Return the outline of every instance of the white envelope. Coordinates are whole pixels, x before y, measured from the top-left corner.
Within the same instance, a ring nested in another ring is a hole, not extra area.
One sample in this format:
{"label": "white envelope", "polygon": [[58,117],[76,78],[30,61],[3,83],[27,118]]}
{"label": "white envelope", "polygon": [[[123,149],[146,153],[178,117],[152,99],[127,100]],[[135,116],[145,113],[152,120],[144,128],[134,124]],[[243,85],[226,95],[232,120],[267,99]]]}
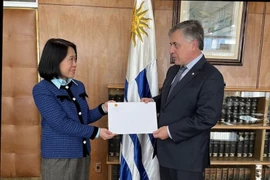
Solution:
{"label": "white envelope", "polygon": [[114,103],[108,103],[108,129],[112,132],[118,134],[146,134],[151,133],[156,130],[157,130],[157,122],[156,103],[154,102],[145,103],[143,102],[118,102]]}

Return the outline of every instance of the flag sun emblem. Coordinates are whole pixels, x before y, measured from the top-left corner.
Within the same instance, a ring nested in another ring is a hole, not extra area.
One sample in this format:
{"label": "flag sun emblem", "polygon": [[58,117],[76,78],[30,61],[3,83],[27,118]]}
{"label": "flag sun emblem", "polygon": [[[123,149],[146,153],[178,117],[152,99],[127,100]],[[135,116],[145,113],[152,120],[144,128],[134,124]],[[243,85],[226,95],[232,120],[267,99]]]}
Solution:
{"label": "flag sun emblem", "polygon": [[133,16],[132,20],[131,35],[131,40],[133,41],[134,45],[135,48],[136,44],[135,36],[138,36],[143,43],[142,36],[144,33],[147,37],[148,36],[147,32],[143,29],[147,27],[149,29],[150,29],[147,23],[148,23],[149,20],[153,20],[150,18],[148,18],[144,17],[148,10],[148,9],[143,11],[142,8],[144,1],[143,1],[138,9],[137,10],[135,6],[133,9]]}

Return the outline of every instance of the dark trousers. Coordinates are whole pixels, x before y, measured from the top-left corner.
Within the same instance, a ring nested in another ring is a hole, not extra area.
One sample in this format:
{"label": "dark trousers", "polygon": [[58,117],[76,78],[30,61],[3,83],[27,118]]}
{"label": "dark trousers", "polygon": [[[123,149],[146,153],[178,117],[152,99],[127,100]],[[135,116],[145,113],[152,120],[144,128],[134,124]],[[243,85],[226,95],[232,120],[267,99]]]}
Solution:
{"label": "dark trousers", "polygon": [[163,180],[203,180],[203,173],[201,172],[183,171],[175,169],[168,168],[160,166],[160,179]]}

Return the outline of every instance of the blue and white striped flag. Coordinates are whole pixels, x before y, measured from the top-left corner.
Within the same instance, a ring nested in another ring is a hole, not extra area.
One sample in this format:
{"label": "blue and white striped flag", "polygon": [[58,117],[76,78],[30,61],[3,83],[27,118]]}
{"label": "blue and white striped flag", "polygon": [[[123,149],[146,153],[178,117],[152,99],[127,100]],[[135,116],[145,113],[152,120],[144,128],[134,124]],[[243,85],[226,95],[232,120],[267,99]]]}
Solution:
{"label": "blue and white striped flag", "polygon": [[[135,0],[134,4],[133,13],[130,50],[128,60],[127,71],[125,85],[125,102],[140,102],[141,97],[152,97],[158,95],[158,78],[156,56],[156,51],[155,30],[153,12],[151,2],[151,0]],[[131,134],[122,136],[120,164],[120,180],[160,180],[159,171],[159,165],[156,155],[153,159],[153,151],[154,139],[152,134]]]}

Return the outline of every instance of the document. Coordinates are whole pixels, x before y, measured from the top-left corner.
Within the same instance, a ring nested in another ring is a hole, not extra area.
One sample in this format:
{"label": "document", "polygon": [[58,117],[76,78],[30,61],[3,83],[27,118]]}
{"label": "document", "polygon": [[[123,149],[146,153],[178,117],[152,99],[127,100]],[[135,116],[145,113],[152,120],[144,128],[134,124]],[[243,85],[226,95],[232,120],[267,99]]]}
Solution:
{"label": "document", "polygon": [[145,103],[143,102],[117,102],[113,103],[108,103],[108,128],[112,133],[121,134],[146,134],[151,133],[156,130],[157,130],[157,124],[156,103],[154,102]]}

